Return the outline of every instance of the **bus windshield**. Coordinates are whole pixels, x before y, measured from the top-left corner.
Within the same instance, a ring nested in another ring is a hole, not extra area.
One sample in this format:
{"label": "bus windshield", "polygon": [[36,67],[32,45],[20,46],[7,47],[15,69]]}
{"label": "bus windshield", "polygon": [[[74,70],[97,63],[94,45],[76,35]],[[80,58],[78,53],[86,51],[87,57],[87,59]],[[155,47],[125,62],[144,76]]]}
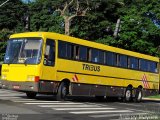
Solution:
{"label": "bus windshield", "polygon": [[36,64],[40,63],[41,57],[42,39],[38,38],[24,38],[20,39],[10,39],[7,44],[6,55],[5,53],[4,62],[6,64]]}

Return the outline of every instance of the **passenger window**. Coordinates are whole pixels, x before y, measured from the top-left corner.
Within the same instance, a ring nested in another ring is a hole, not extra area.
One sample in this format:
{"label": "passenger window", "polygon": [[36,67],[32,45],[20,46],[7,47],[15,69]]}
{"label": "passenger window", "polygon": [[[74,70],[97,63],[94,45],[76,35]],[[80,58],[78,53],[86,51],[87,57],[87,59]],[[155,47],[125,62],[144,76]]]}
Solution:
{"label": "passenger window", "polygon": [[99,63],[104,64],[105,61],[104,60],[105,56],[103,51],[100,50],[99,53]]}
{"label": "passenger window", "polygon": [[91,48],[87,48],[87,61],[91,62]]}
{"label": "passenger window", "polygon": [[144,71],[148,71],[148,69],[149,65],[147,60],[141,59],[140,60],[140,70]]}
{"label": "passenger window", "polygon": [[44,59],[44,65],[51,66],[53,66],[55,62],[55,41],[53,40],[47,39],[46,44],[45,54]]}
{"label": "passenger window", "polygon": [[116,66],[117,64],[117,57],[115,53],[110,52],[106,52],[106,64],[112,66]]}
{"label": "passenger window", "polygon": [[66,48],[67,50],[66,46],[66,42],[60,41],[58,43],[58,57],[63,58],[67,57],[66,56]]}
{"label": "passenger window", "polygon": [[76,55],[74,55],[76,60],[79,60],[79,46],[77,45],[75,45],[74,50],[74,54]]}
{"label": "passenger window", "polygon": [[154,62],[150,61],[149,64],[149,70],[150,72],[154,72],[154,73],[158,72],[158,66],[156,62]]}
{"label": "passenger window", "polygon": [[123,55],[119,55],[118,62],[118,66],[121,67],[127,68],[128,63],[127,58],[127,56]]}
{"label": "passenger window", "polygon": [[99,61],[98,54],[98,50],[94,49],[92,49],[91,52],[91,62],[97,63]]}
{"label": "passenger window", "polygon": [[138,60],[138,59],[133,57],[129,57],[129,66],[128,67],[132,69],[138,69],[139,68],[138,65],[139,67]]}
{"label": "passenger window", "polygon": [[81,46],[80,45],[79,52],[79,60],[86,61],[87,61],[87,47]]}
{"label": "passenger window", "polygon": [[72,59],[74,58],[74,46],[71,44],[70,43],[66,43],[66,54],[65,58]]}

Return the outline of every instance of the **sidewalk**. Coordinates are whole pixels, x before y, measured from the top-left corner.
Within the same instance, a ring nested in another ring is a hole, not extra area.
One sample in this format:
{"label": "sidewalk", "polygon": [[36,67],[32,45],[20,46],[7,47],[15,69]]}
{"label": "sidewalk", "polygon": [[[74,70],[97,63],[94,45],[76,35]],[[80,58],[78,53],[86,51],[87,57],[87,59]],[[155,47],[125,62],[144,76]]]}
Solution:
{"label": "sidewalk", "polygon": [[149,98],[145,97],[147,98],[142,98],[142,100],[148,100],[153,101],[160,102],[160,97],[159,99],[157,98]]}

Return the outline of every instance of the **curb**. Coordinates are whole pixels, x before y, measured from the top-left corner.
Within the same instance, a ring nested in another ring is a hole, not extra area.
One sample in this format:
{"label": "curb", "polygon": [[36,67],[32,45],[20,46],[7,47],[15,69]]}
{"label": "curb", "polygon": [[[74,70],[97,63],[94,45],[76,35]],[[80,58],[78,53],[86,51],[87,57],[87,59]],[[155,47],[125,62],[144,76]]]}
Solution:
{"label": "curb", "polygon": [[160,103],[160,99],[154,98],[142,98],[142,100],[148,100],[155,101],[159,101]]}

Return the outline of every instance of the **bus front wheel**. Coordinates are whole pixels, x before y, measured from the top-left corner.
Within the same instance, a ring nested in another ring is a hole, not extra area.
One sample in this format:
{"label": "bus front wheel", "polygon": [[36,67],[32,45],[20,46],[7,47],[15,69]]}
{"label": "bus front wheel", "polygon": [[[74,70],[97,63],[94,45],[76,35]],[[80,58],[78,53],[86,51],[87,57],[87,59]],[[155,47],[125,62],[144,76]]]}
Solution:
{"label": "bus front wheel", "polygon": [[35,92],[26,92],[27,97],[32,99],[36,97],[37,93]]}
{"label": "bus front wheel", "polygon": [[68,93],[69,88],[67,84],[68,83],[62,82],[59,87],[58,90],[56,97],[56,100],[61,100],[59,101],[65,100]]}

